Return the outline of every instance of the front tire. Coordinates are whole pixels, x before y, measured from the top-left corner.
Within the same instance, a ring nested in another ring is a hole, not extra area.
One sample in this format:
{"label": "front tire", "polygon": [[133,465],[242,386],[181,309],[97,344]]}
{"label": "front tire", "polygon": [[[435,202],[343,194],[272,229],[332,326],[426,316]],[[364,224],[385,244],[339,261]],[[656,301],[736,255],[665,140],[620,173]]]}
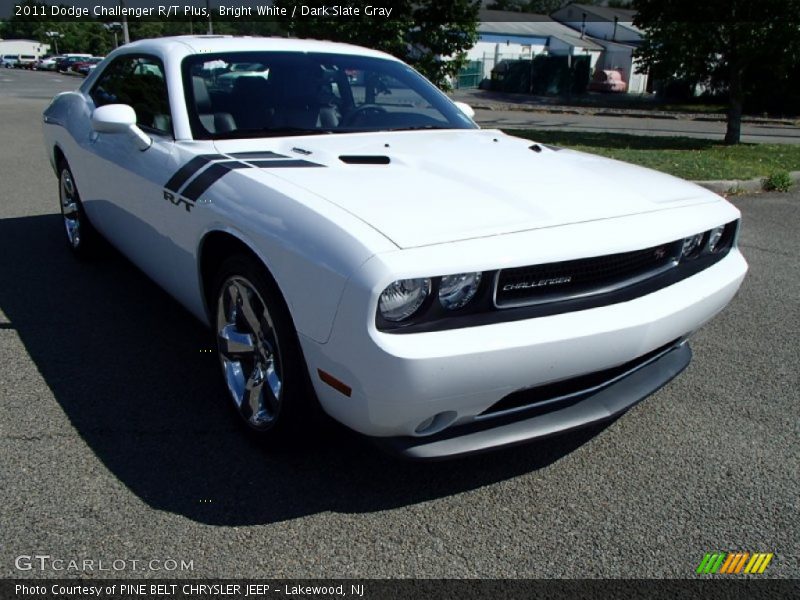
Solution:
{"label": "front tire", "polygon": [[66,160],[61,160],[58,165],[59,179],[59,203],[66,234],[67,242],[72,252],[79,258],[88,258],[95,252],[97,243],[97,235],[87,217],[72,173]]}
{"label": "front tire", "polygon": [[235,409],[249,430],[263,440],[284,442],[303,427],[307,428],[314,420],[316,407],[303,356],[292,320],[277,286],[260,263],[247,255],[235,255],[225,260],[219,268],[215,281],[215,327],[217,334],[217,349],[224,381]]}

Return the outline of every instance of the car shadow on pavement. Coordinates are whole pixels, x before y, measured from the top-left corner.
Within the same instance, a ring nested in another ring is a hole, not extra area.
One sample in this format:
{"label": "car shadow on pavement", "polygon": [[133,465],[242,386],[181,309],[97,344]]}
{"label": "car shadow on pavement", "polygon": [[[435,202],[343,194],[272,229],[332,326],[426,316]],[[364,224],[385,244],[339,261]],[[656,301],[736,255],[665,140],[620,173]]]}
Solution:
{"label": "car shadow on pavement", "polygon": [[265,448],[247,435],[227,405],[209,331],[119,254],[111,249],[100,259],[84,265],[70,255],[62,238],[60,215],[0,219],[0,306],[71,424],[112,475],[153,508],[176,513],[202,523],[221,525],[250,525],[281,521],[326,511],[353,513],[386,510],[467,491],[546,467],[594,437],[605,426],[598,426],[536,443],[479,456],[438,463],[411,463],[387,456],[362,437],[333,423],[298,447],[276,451]]}

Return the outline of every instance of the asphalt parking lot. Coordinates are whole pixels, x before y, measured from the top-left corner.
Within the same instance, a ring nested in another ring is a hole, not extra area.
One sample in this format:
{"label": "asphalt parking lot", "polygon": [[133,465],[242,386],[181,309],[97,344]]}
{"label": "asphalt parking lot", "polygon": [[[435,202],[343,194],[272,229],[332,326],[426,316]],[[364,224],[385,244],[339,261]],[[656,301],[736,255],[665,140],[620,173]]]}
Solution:
{"label": "asphalt parking lot", "polygon": [[130,264],[113,252],[92,264],[79,264],[67,252],[56,202],[56,182],[42,148],[40,116],[57,76],[32,73],[17,87],[0,75],[0,456],[0,576],[165,576],[165,571],[79,572],[17,570],[17,556],[40,554],[64,560],[192,561],[193,570],[168,574],[199,577],[582,577],[691,577],[704,554],[711,551],[775,552],[765,577],[800,578],[798,487],[800,415],[800,192],[735,198],[744,215],[741,244],[752,269],[734,304],[693,338],[694,361],[681,377],[611,424],[530,445],[447,463],[399,463],[352,433],[333,428],[301,449],[276,453],[250,442],[225,404],[207,331]]}

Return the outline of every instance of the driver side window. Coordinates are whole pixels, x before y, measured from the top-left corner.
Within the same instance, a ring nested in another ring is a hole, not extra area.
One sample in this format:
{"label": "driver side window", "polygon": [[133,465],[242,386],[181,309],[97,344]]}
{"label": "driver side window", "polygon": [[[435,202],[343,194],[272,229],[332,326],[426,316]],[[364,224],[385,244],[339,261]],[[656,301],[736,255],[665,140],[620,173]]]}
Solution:
{"label": "driver side window", "polygon": [[156,58],[141,56],[123,56],[112,62],[99,77],[90,94],[97,107],[109,104],[126,104],[132,106],[137,116],[137,124],[144,130],[165,135],[172,135],[172,128],[168,94],[162,62]]}

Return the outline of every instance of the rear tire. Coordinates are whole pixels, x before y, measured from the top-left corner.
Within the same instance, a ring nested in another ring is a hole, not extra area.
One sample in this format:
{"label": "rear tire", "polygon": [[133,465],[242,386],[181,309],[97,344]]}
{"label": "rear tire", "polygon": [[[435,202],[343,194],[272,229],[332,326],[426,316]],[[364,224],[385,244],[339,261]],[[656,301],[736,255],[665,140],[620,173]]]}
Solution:
{"label": "rear tire", "polygon": [[223,261],[215,277],[213,302],[218,355],[225,384],[234,407],[248,429],[260,439],[269,442],[285,443],[303,429],[307,430],[317,422],[318,406],[309,379],[306,365],[292,320],[279,289],[260,262],[246,254],[236,254]]}
{"label": "rear tire", "polygon": [[66,241],[74,255],[83,260],[90,257],[97,251],[98,235],[86,215],[72,172],[66,160],[62,159],[58,162],[59,184],[59,203],[66,234]]}

